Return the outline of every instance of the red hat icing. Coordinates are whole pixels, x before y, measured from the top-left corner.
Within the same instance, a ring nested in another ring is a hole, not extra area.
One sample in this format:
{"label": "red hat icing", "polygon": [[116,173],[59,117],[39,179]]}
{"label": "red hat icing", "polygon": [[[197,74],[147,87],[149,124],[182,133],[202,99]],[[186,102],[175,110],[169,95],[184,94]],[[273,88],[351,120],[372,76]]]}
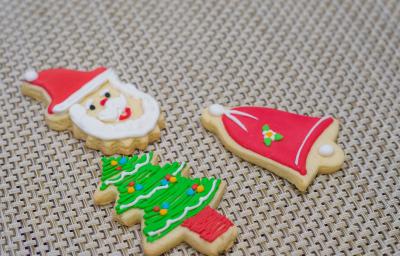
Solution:
{"label": "red hat icing", "polygon": [[32,70],[27,71],[24,76],[25,81],[42,88],[47,92],[51,99],[51,102],[48,108],[48,113],[59,113],[65,111],[74,104],[78,102],[87,95],[94,91],[111,77],[114,76],[112,71],[108,70],[104,67],[100,67],[90,71],[83,71],[64,69],[63,68],[42,70],[38,73]]}

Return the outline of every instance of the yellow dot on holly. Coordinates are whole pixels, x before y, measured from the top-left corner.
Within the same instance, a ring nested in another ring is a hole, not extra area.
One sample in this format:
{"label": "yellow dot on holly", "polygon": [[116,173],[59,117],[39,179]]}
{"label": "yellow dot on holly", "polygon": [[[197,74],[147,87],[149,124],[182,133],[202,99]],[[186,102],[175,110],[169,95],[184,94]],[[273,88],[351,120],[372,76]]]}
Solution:
{"label": "yellow dot on holly", "polygon": [[115,160],[112,160],[111,163],[112,166],[114,166],[118,164],[119,163]]}
{"label": "yellow dot on holly", "polygon": [[177,178],[175,177],[171,177],[169,181],[172,183],[175,183],[177,180]]}
{"label": "yellow dot on holly", "polygon": [[203,192],[204,190],[204,186],[203,185],[199,185],[196,189],[196,192],[199,193]]}
{"label": "yellow dot on holly", "polygon": [[273,133],[270,131],[266,133],[267,138],[268,137],[272,137]]}
{"label": "yellow dot on holly", "polygon": [[128,187],[128,191],[127,189],[128,193],[132,193],[136,191],[135,190],[134,187]]}
{"label": "yellow dot on holly", "polygon": [[168,210],[166,209],[162,209],[159,211],[160,215],[166,215],[168,212]]}

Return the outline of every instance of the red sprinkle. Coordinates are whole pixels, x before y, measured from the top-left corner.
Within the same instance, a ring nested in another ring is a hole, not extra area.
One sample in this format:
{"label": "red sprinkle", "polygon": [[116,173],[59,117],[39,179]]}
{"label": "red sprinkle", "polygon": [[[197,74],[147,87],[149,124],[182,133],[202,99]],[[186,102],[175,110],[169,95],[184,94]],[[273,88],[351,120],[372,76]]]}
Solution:
{"label": "red sprinkle", "polygon": [[115,169],[117,170],[121,170],[122,168],[123,167],[119,166]]}
{"label": "red sprinkle", "polygon": [[165,177],[166,180],[169,181],[171,177],[170,173],[169,175],[168,173]]}
{"label": "red sprinkle", "polygon": [[154,206],[153,209],[154,212],[159,212],[160,211],[160,207],[158,206]]}
{"label": "red sprinkle", "polygon": [[193,190],[196,190],[199,185],[197,184],[193,184],[192,187]]}
{"label": "red sprinkle", "polygon": [[130,186],[134,186],[135,184],[133,181],[128,184]]}

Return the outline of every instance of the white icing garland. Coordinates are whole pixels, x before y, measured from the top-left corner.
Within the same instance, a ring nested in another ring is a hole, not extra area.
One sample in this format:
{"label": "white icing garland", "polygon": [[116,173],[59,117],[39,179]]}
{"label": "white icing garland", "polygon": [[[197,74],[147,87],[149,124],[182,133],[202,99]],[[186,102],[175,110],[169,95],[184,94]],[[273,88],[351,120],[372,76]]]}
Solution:
{"label": "white icing garland", "polygon": [[156,192],[159,190],[168,188],[169,186],[167,183],[166,185],[155,187],[151,192],[146,195],[141,195],[137,197],[134,201],[128,204],[122,205],[121,204],[120,208],[123,209],[130,207],[134,205],[139,201],[143,199],[149,198],[150,197]]}
{"label": "white icing garland", "polygon": [[182,170],[185,165],[185,163],[181,163],[180,167],[174,172],[172,174],[173,176],[177,176],[175,175],[177,174]]}
{"label": "white icing garland", "polygon": [[104,183],[107,185],[116,183],[120,181],[126,176],[130,176],[134,174],[143,166],[148,164],[151,158],[147,156],[149,156],[149,154],[146,154],[146,161],[140,164],[136,164],[135,167],[135,169],[129,172],[122,172],[119,177],[115,180],[106,180]]}
{"label": "white icing garland", "polygon": [[258,120],[258,118],[245,112],[240,111],[236,110],[225,109],[222,105],[216,104],[212,104],[208,109],[211,115],[217,116],[226,115],[229,119],[235,123],[245,131],[247,132],[248,131],[244,124],[236,117],[231,114],[233,114],[237,115],[244,116],[257,120]]}
{"label": "white icing garland", "polygon": [[200,198],[199,201],[196,205],[192,206],[185,207],[184,211],[178,218],[167,220],[166,225],[162,228],[155,231],[151,231],[147,233],[149,234],[147,235],[152,236],[159,234],[169,228],[171,224],[172,224],[184,218],[189,211],[194,209],[198,207],[206,200],[207,200],[215,189],[215,188],[217,181],[218,180],[214,180],[213,184],[209,192],[206,196]]}
{"label": "white icing garland", "polygon": [[149,95],[140,91],[132,84],[125,84],[119,81],[115,74],[109,71],[106,79],[110,81],[110,85],[131,96],[141,99],[143,110],[143,115],[136,119],[119,122],[115,124],[107,124],[87,114],[85,107],[79,104],[75,104],[70,107],[69,111],[71,119],[75,125],[76,125],[87,134],[103,140],[111,140],[122,139],[132,137],[142,137],[146,135],[155,128],[160,114],[160,109],[156,100]]}
{"label": "white icing garland", "polygon": [[[168,188],[170,186],[167,184],[165,185],[159,186],[155,188],[149,193],[145,195],[141,195],[137,197],[134,201],[128,204],[122,205],[121,204],[120,208],[123,209],[130,207],[134,205],[139,201],[143,199],[146,199],[150,197],[156,192],[159,190]],[[182,163],[180,166],[172,175],[174,175],[174,176],[181,171],[185,164],[186,163]]]}

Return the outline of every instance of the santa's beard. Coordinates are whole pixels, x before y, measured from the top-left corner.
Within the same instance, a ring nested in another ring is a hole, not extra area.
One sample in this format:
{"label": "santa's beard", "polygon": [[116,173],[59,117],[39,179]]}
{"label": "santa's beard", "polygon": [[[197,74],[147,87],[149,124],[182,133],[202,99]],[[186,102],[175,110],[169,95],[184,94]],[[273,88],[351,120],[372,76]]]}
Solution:
{"label": "santa's beard", "polygon": [[[122,88],[117,88],[137,98],[141,99],[143,113],[139,118],[122,121],[118,121],[115,123],[106,123],[88,114],[86,108],[80,104],[76,104],[71,107],[69,111],[72,122],[80,129],[89,135],[105,140],[112,140],[136,137],[141,137],[146,135],[153,130],[156,126],[159,118],[160,112],[158,103],[149,95],[139,91],[132,85],[127,84]],[[130,86],[134,88],[129,88]]]}

